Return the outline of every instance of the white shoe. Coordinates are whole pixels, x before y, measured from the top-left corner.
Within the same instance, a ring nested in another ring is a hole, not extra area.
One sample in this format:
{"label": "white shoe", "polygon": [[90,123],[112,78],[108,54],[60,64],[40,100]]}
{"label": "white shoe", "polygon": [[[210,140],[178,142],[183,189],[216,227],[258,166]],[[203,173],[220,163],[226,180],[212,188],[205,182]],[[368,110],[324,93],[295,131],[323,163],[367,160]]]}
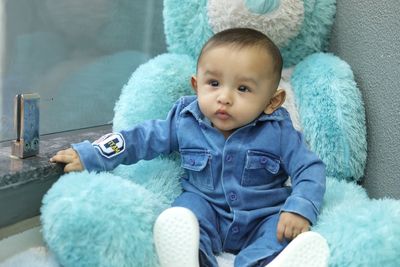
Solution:
{"label": "white shoe", "polygon": [[289,244],[272,262],[267,265],[269,267],[326,267],[328,266],[329,254],[330,254],[328,245],[326,240],[318,233],[309,231],[299,235],[293,240]]}
{"label": "white shoe", "polygon": [[162,267],[199,267],[199,239],[200,233],[198,220],[191,210],[181,207],[174,207],[166,210],[160,214],[155,223],[153,232],[156,251],[159,259],[159,262]]}

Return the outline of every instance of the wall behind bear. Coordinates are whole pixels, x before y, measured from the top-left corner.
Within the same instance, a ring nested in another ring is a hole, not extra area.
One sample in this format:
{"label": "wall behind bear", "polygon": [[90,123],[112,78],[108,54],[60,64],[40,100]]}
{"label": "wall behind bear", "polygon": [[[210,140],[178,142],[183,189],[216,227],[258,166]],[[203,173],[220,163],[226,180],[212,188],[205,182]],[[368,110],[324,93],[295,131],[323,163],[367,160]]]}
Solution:
{"label": "wall behind bear", "polygon": [[360,1],[356,0],[337,0],[337,13],[331,39],[331,51],[350,64],[353,70],[356,81],[363,95],[366,110],[368,141],[368,154],[367,165],[363,184],[371,198],[390,197],[400,199],[400,21],[399,17],[400,11],[400,0],[377,1],[373,0]]}

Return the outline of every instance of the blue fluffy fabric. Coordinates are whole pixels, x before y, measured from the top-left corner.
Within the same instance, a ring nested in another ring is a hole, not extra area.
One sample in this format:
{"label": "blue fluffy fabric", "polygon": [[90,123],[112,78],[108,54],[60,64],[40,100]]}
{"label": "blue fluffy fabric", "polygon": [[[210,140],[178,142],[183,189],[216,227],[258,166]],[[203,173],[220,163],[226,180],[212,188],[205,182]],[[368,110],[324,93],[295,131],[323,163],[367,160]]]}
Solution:
{"label": "blue fluffy fabric", "polygon": [[300,34],[291,40],[285,47],[281,48],[282,55],[284,59],[284,63],[285,67],[293,66],[309,55],[316,52],[325,51],[328,44],[328,35],[330,34],[330,30],[333,23],[336,10],[336,0],[324,0],[322,1],[304,1],[305,18],[303,24]]}
{"label": "blue fluffy fabric", "polygon": [[399,225],[400,219],[400,215],[399,202],[393,199],[369,200],[366,194],[362,188],[354,184],[343,181],[338,181],[334,178],[329,178],[327,182],[327,192],[325,196],[323,210],[316,225],[313,230],[320,233],[327,239],[330,249],[331,255],[329,263],[329,267],[373,267],[377,266],[394,267],[400,266],[400,257],[397,256],[400,249],[400,229]]}
{"label": "blue fluffy fabric", "polygon": [[112,172],[118,176],[123,177],[143,186],[145,188],[155,194],[163,196],[160,200],[166,200],[166,204],[168,205],[182,192],[179,180],[183,173],[180,163],[179,157],[173,155],[169,157],[159,157],[150,161],[141,161],[133,165],[120,165]]}
{"label": "blue fluffy fabric", "polygon": [[170,54],[163,54],[140,66],[132,75],[128,82],[123,88],[119,99],[114,108],[115,113],[113,121],[113,126],[115,131],[130,128],[136,123],[146,120],[151,119],[165,118],[168,112],[177,99],[181,96],[193,93],[190,83],[190,79],[191,75],[195,74],[195,68],[196,62],[190,57],[186,55]]}
{"label": "blue fluffy fabric", "polygon": [[[207,13],[207,0],[190,0],[186,1],[174,0],[164,0],[164,13],[165,33],[169,51],[173,53],[189,54],[196,59],[202,46],[213,33],[209,24]],[[280,48],[284,59],[284,63],[285,67],[293,66],[299,62],[305,57],[315,52],[323,51],[327,48],[328,38],[333,21],[336,9],[336,0],[326,0],[322,1],[304,1],[304,6],[305,16],[301,32],[283,47]]]}
{"label": "blue fluffy fabric", "polygon": [[213,35],[213,33],[208,23],[207,6],[207,0],[164,0],[164,20],[166,39],[168,47],[168,51],[173,53],[186,54],[196,58],[205,42]]}
{"label": "blue fluffy fabric", "polygon": [[305,137],[311,147],[323,160],[327,167],[327,174],[337,179],[354,180],[359,180],[363,175],[367,153],[365,120],[363,104],[360,93],[356,86],[352,72],[348,64],[333,55],[321,53],[317,53],[308,57],[297,65],[292,76],[292,83],[295,93]]}
{"label": "blue fluffy fabric", "polygon": [[279,8],[280,0],[263,1],[253,0],[245,0],[245,4],[248,9],[253,12],[259,14],[263,14],[275,11],[276,10]]}
{"label": "blue fluffy fabric", "polygon": [[[124,266],[151,267],[158,266],[151,238],[154,220],[161,211],[166,208],[166,199],[159,194],[156,195],[136,184],[108,173],[97,174],[84,172],[65,175],[52,187],[51,193],[46,195],[43,200],[42,213],[43,232],[45,240],[55,253],[56,257],[63,266],[101,266],[105,267],[116,266],[122,267]],[[142,244],[137,246],[131,244]]]}

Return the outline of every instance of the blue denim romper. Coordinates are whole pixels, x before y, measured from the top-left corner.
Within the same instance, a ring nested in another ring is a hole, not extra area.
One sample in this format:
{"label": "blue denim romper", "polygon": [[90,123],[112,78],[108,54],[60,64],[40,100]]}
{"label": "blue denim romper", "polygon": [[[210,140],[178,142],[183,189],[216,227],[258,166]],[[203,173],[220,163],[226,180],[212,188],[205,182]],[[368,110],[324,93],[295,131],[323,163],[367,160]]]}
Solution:
{"label": "blue denim romper", "polygon": [[[200,223],[201,233],[200,248],[204,266],[218,266],[214,255],[224,251],[236,254],[235,265],[239,267],[264,265],[271,260],[286,246],[287,242],[278,242],[276,235],[279,212],[284,211],[300,214],[314,224],[322,204],[325,187],[325,167],[322,161],[307,148],[302,135],[293,128],[288,112],[282,107],[270,115],[262,114],[252,122],[236,130],[226,139],[217,129],[213,128],[209,120],[200,112],[196,96],[187,96],[179,99],[169,113],[165,120],[148,120],[128,130],[106,135],[92,144],[87,141],[77,144],[73,144],[73,148],[77,151],[84,166],[89,171],[102,171],[111,170],[120,164],[132,164],[142,159],[149,160],[161,155],[167,155],[175,151],[179,151],[185,174],[181,179],[183,193],[174,201],[173,206],[187,207],[195,213]],[[290,175],[292,186],[284,186]]]}

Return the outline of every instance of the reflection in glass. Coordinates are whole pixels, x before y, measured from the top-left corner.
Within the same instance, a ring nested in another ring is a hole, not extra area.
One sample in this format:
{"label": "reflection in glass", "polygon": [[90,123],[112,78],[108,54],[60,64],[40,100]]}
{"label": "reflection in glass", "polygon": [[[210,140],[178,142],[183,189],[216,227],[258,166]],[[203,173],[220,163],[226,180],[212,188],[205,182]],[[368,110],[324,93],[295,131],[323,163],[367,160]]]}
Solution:
{"label": "reflection in glass", "polygon": [[165,51],[165,45],[162,21],[162,1],[156,0],[141,1],[137,0],[17,0],[10,1],[0,0],[0,113],[1,119],[0,140],[16,138],[13,127],[13,103],[15,95],[19,93],[40,93],[40,133],[43,134],[94,126],[110,123],[113,117],[113,108],[123,86],[137,67],[152,57]]}

